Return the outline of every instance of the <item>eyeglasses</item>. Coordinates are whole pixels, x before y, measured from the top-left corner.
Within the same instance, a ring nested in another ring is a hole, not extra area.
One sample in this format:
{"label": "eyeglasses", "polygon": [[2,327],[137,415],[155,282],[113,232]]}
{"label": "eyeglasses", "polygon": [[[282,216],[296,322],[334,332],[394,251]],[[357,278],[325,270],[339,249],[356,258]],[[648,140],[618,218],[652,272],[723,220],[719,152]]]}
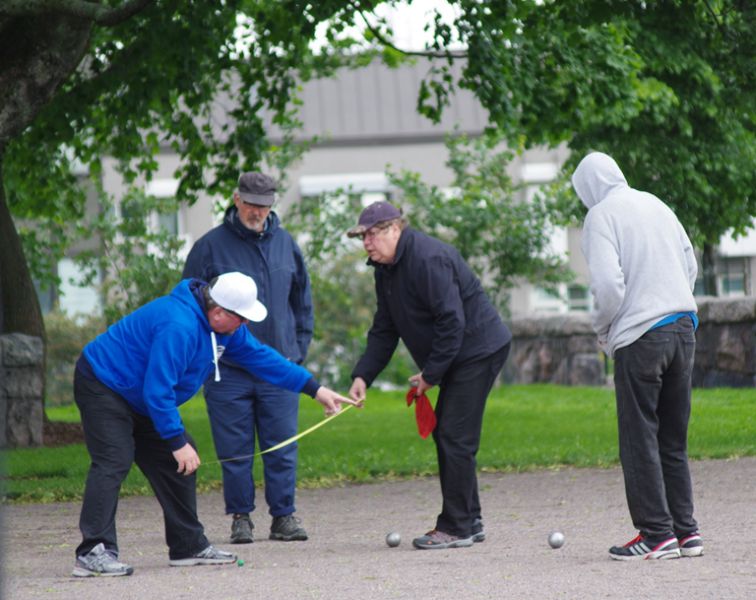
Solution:
{"label": "eyeglasses", "polygon": [[358,235],[363,241],[367,239],[371,239],[376,237],[384,231],[389,229],[393,223],[389,221],[389,223],[377,225]]}

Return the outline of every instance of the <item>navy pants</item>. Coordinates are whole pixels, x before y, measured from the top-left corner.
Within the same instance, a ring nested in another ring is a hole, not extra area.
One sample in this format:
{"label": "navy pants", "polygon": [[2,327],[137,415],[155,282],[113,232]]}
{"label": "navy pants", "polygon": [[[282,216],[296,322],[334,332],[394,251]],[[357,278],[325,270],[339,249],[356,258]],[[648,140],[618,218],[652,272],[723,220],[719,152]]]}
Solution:
{"label": "navy pants", "polygon": [[687,316],[674,323],[649,331],[632,344],[615,352],[615,380],[620,455],[629,510],[634,525],[642,535],[655,541],[670,538],[673,534],[682,537],[697,530],[698,526],[693,516],[692,486],[687,455],[687,435],[691,404],[691,383],[695,344],[694,326]]}
{"label": "navy pants", "polygon": [[[217,455],[220,460],[241,457],[245,458],[222,463],[223,485],[226,514],[249,513],[255,509],[255,488],[252,471],[256,437],[262,451],[296,435],[298,426],[299,395],[263,381],[242,370],[221,365],[221,382],[216,382],[211,378],[205,383],[204,392]],[[262,455],[266,502],[273,517],[289,515],[295,511],[295,497],[298,444],[294,442],[276,451]]]}
{"label": "navy pants", "polygon": [[[77,370],[74,376],[74,396],[80,412],[87,448],[91,458],[91,463],[87,477],[79,523],[83,540],[76,550],[76,556],[86,554],[100,542],[117,556],[118,550],[115,520],[120,488],[134,461],[150,483],[163,510],[166,541],[171,559],[187,558],[206,548],[209,544],[197,515],[196,498],[196,474],[186,476],[177,472],[178,466],[170,448],[156,431],[150,418],[134,412],[122,397],[100,382],[84,376]],[[193,447],[193,441],[187,436]]]}
{"label": "navy pants", "polygon": [[488,395],[508,356],[510,345],[508,344],[497,352],[483,359],[455,367],[446,374],[439,387],[439,394],[435,409],[437,422],[433,435],[436,444],[442,497],[442,510],[437,518],[436,529],[452,535],[467,537],[471,536],[473,520],[481,517],[481,511],[476,470],[477,466],[476,457],[479,448],[484,410]]}

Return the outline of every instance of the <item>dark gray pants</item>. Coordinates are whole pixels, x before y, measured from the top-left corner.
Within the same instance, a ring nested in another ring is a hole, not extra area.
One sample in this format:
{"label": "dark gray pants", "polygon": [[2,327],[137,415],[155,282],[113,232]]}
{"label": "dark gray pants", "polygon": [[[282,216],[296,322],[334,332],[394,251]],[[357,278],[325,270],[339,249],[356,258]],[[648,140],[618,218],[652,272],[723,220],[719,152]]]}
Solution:
{"label": "dark gray pants", "polygon": [[74,378],[74,394],[80,413],[87,448],[91,457],[80,517],[81,543],[76,550],[76,556],[86,554],[99,543],[118,555],[115,520],[120,488],[134,461],[139,466],[152,487],[163,510],[165,526],[165,534],[171,559],[188,558],[210,545],[197,516],[196,501],[196,473],[187,476],[177,473],[177,463],[167,443],[160,438],[150,418],[135,413],[122,397],[98,381],[83,376],[77,369]]}
{"label": "dark gray pants", "polygon": [[615,380],[620,455],[629,510],[634,525],[642,535],[654,541],[667,538],[674,534],[681,537],[698,529],[693,514],[692,487],[687,454],[687,435],[691,404],[691,382],[695,345],[695,332],[691,320],[686,317],[677,322],[649,331],[634,343],[615,352]]}

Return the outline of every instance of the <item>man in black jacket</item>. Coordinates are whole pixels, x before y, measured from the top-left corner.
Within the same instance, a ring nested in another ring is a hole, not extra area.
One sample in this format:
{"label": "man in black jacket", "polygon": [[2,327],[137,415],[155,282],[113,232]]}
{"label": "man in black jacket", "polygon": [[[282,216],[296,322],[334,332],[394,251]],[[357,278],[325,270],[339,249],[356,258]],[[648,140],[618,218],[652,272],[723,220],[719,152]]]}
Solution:
{"label": "man in black jacket", "polygon": [[485,294],[479,281],[457,251],[449,245],[408,227],[399,210],[388,202],[381,201],[370,205],[361,213],[358,225],[347,232],[350,237],[361,237],[375,276],[377,308],[368,336],[366,351],[353,370],[350,396],[355,400],[364,401],[367,388],[388,363],[400,339],[404,342],[421,371],[410,378],[418,397],[434,386],[440,386],[435,410],[437,422],[433,435],[437,450],[443,505],[433,530],[413,540],[413,545],[421,550],[466,547],[485,539],[476,476],[476,455],[479,447],[483,414],[487,397],[508,355],[512,335]]}

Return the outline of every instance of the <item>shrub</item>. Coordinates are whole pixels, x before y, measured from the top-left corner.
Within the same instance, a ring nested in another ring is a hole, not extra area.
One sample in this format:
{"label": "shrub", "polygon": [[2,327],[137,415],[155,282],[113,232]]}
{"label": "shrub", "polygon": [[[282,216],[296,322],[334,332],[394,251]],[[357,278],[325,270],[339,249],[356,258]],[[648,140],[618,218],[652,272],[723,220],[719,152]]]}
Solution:
{"label": "shrub", "polygon": [[48,407],[73,403],[73,374],[75,363],[85,345],[98,334],[105,330],[105,322],[102,316],[96,315],[74,318],[59,310],[55,310],[45,315],[45,325],[47,336],[46,377],[46,396],[45,403]]}

